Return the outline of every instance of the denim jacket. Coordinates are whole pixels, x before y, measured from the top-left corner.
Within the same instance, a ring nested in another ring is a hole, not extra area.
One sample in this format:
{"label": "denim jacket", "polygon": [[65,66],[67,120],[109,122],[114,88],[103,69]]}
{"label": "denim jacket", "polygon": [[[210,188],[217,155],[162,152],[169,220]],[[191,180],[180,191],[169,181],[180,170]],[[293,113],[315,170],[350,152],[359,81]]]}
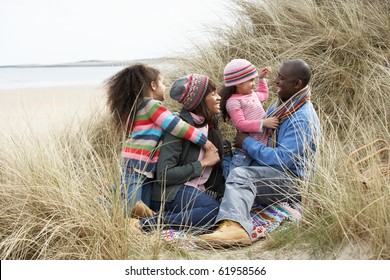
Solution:
{"label": "denim jacket", "polygon": [[[314,163],[317,145],[320,141],[321,134],[320,127],[320,123],[316,112],[311,102],[308,102],[279,125],[277,137],[277,144],[276,148],[268,147],[262,143],[255,140],[251,137],[247,137],[244,141],[242,146],[256,162],[254,165],[264,165],[273,167],[280,170],[292,173],[303,179],[308,178],[313,174],[314,168]],[[274,109],[275,104],[268,110],[267,115]]]}

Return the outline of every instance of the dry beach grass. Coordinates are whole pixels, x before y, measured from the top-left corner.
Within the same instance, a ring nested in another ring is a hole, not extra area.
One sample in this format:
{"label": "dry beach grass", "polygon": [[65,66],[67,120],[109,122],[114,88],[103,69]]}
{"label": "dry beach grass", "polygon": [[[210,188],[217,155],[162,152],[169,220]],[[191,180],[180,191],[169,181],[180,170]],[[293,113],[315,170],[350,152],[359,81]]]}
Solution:
{"label": "dry beach grass", "polygon": [[[312,259],[390,259],[390,181],[377,173],[368,185],[362,184],[348,166],[348,156],[355,149],[378,138],[390,140],[388,109],[390,105],[390,5],[388,1],[325,1],[303,0],[296,1],[266,0],[261,1],[238,1],[231,9],[238,22],[234,30],[210,29],[215,39],[206,45],[197,46],[197,57],[176,59],[179,66],[166,74],[168,86],[175,77],[194,71],[207,74],[220,84],[224,65],[231,59],[239,57],[248,59],[259,67],[269,65],[276,70],[281,60],[298,57],[307,60],[313,69],[313,100],[320,115],[323,132],[323,140],[319,148],[315,179],[303,188],[303,219],[298,227],[292,226],[247,248],[213,251],[185,251],[176,246],[162,243],[157,234],[141,236],[132,231],[122,214],[116,197],[109,197],[114,206],[111,216],[97,199],[104,193],[105,182],[117,182],[119,166],[117,154],[122,139],[114,133],[103,105],[101,88],[46,89],[45,102],[41,103],[27,102],[25,98],[37,93],[22,91],[20,100],[10,99],[10,92],[0,92],[2,106],[6,104],[0,113],[3,132],[0,137],[0,259]],[[227,124],[223,124],[224,137],[231,138],[233,129]],[[51,111],[54,107],[65,114],[65,120]],[[56,93],[61,101],[57,103],[46,99]],[[53,128],[43,133],[36,133],[49,124]],[[77,97],[65,107],[71,92]],[[47,119],[45,107],[50,111],[51,120]],[[25,100],[23,107],[15,105]],[[168,106],[175,107],[168,101]]]}

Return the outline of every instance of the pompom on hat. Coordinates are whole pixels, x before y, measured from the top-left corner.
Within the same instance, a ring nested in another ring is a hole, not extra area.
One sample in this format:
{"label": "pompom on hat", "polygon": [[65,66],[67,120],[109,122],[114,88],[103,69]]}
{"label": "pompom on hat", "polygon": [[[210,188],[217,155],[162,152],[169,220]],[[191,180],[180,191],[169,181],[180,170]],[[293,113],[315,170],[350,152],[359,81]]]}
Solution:
{"label": "pompom on hat", "polygon": [[234,86],[240,84],[258,76],[258,72],[256,68],[253,64],[248,61],[244,59],[234,59],[228,63],[224,69],[224,76],[225,86],[229,87],[230,86]]}
{"label": "pompom on hat", "polygon": [[176,79],[173,84],[170,91],[170,97],[175,100],[182,104],[184,109],[191,111],[197,107],[201,102],[206,92],[209,80],[209,76],[198,74],[192,74]]}

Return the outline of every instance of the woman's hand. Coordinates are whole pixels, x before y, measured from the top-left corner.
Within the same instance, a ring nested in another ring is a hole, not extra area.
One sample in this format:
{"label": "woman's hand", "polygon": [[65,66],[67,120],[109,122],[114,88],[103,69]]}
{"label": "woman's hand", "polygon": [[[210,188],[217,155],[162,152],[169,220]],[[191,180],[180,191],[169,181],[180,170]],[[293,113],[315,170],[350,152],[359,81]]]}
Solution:
{"label": "woman's hand", "polygon": [[210,150],[206,150],[204,158],[200,161],[202,168],[213,166],[220,161],[220,159],[219,154],[217,149],[208,149]]}

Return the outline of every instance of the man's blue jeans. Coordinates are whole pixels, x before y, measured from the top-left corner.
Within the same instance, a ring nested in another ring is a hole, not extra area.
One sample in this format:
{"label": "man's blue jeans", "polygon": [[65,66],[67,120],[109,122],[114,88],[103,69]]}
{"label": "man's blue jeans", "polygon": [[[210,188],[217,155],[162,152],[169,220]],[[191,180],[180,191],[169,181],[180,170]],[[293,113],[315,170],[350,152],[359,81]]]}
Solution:
{"label": "man's blue jeans", "polygon": [[223,175],[226,180],[229,174],[234,168],[244,166],[250,166],[253,160],[249,155],[248,153],[240,149],[236,148],[233,153],[231,157],[229,156],[224,156],[223,159]]}
{"label": "man's blue jeans", "polygon": [[216,222],[224,220],[229,220],[237,222],[247,231],[250,237],[253,227],[252,221],[250,215],[250,211],[254,204],[269,205],[278,201],[299,201],[300,197],[298,187],[300,180],[287,172],[281,171],[268,166],[249,166],[247,167],[238,167],[233,169],[230,173],[225,184],[225,192],[220,206],[220,210],[217,217]]}

